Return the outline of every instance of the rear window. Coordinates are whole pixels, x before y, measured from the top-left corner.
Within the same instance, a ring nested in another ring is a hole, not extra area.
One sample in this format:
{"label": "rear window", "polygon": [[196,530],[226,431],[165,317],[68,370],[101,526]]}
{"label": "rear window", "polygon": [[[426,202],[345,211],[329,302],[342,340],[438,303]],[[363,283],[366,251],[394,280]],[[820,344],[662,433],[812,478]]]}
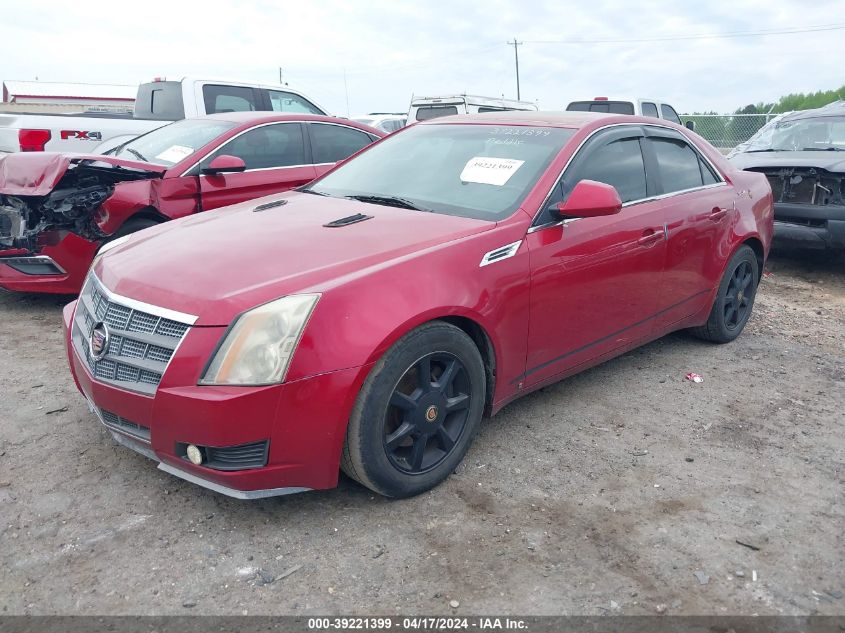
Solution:
{"label": "rear window", "polygon": [[423,121],[446,116],[459,114],[456,106],[452,105],[450,106],[423,106],[418,108],[416,115],[416,121]]}
{"label": "rear window", "polygon": [[583,101],[579,102],[572,102],[567,107],[567,111],[584,111],[619,114],[632,115],[635,113],[634,104],[626,101]]}
{"label": "rear window", "polygon": [[184,105],[182,95],[182,87],[180,82],[174,81],[167,82],[153,82],[140,85],[138,91],[135,105],[134,118],[145,120],[179,120],[185,118]]}

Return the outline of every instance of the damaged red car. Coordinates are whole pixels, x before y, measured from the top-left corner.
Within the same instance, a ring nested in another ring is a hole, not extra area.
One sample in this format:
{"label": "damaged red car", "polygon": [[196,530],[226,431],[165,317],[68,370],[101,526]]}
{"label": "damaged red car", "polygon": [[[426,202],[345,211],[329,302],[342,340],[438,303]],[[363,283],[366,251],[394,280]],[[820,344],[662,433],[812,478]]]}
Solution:
{"label": "damaged red car", "polygon": [[335,487],[340,470],[380,494],[399,498],[420,493],[442,482],[462,461],[481,422],[516,398],[681,328],[719,344],[736,339],[749,318],[774,227],[771,192],[765,175],[737,170],[701,138],[682,127],[648,118],[580,113],[515,112],[440,118],[405,128],[378,142],[302,189],[175,221],[109,243],[93,266],[79,298],[64,309],[67,351],[72,373],[91,410],[117,441],[153,459],[163,471],[240,499]]}
{"label": "damaged red car", "polygon": [[341,161],[385,134],[361,124],[331,117],[260,112],[234,112],[182,120],[149,132],[102,155],[81,155],[50,153],[16,153],[0,157],[0,289],[34,292],[78,293],[93,257],[102,243],[174,219],[283,191],[308,183]]}

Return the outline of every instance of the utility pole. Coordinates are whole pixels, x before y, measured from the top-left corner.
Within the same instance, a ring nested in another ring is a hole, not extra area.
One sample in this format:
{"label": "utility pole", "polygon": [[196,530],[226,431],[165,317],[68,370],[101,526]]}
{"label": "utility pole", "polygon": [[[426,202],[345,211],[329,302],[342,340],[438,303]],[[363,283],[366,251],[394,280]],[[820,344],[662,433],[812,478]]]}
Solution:
{"label": "utility pole", "polygon": [[508,45],[512,45],[514,47],[515,59],[516,77],[517,99],[519,101],[521,97],[520,92],[519,68],[518,51],[518,46],[523,45],[525,42],[518,42],[515,36],[512,42],[509,41],[505,43]]}
{"label": "utility pole", "polygon": [[284,85],[283,80],[283,71],[282,67],[279,67],[279,83],[280,85]]}

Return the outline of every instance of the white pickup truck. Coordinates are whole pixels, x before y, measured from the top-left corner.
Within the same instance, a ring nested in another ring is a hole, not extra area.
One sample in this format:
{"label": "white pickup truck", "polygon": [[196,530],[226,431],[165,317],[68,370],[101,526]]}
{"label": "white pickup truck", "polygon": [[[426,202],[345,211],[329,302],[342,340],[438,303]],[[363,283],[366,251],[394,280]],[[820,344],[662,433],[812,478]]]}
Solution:
{"label": "white pickup truck", "polygon": [[128,115],[96,113],[50,114],[0,113],[0,154],[24,151],[51,151],[84,153],[103,152],[131,139],[173,121],[205,114],[239,111],[274,111],[298,113],[327,114],[325,110],[308,97],[288,87],[215,80],[204,80],[187,77],[177,81],[158,80],[139,85],[134,112]]}

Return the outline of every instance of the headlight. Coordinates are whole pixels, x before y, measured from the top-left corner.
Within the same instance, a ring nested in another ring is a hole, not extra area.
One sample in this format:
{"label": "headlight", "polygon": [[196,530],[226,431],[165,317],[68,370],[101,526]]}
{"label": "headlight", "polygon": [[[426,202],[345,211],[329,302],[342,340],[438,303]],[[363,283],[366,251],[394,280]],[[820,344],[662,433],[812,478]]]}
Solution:
{"label": "headlight", "polygon": [[93,268],[102,256],[107,252],[125,243],[130,239],[131,235],[126,235],[105,243],[101,246],[97,253],[92,261],[91,268]]}
{"label": "headlight", "polygon": [[304,294],[287,296],[250,310],[239,316],[227,334],[201,379],[199,384],[234,385],[260,385],[280,383],[284,380],[291,359],[320,294]]}

